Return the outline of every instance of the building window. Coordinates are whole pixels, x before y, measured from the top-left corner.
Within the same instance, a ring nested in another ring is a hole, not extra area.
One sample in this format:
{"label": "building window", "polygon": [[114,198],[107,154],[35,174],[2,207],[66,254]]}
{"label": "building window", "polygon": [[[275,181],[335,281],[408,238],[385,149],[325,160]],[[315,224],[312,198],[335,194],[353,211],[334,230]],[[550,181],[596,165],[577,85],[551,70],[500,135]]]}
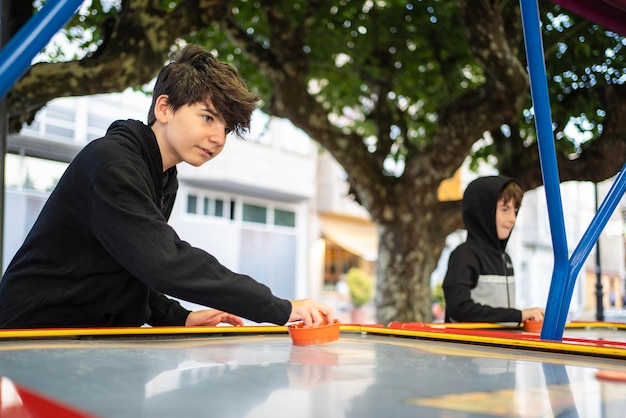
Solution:
{"label": "building window", "polygon": [[332,291],[336,290],[336,285],[347,272],[353,267],[357,267],[363,270],[372,277],[376,277],[376,262],[367,260],[344,249],[328,239],[325,239],[324,271],[323,280],[323,289]]}
{"label": "building window", "polygon": [[[191,193],[187,195],[186,210],[187,214],[196,214],[208,217],[225,218],[230,216],[231,221],[235,219],[235,202],[228,199],[218,198],[199,192],[201,193]],[[230,208],[230,213],[227,212]]]}
{"label": "building window", "polygon": [[203,202],[203,214],[207,216],[210,215],[210,200],[208,197],[204,197]]}
{"label": "building window", "polygon": [[88,127],[101,132],[104,133],[111,124],[111,120],[103,118],[89,113],[87,120]]}
{"label": "building window", "polygon": [[274,224],[278,226],[295,227],[295,212],[287,210],[279,209],[275,209],[274,214]]}
{"label": "building window", "polygon": [[75,116],[75,112],[72,110],[51,106],[46,109],[46,116],[51,119],[55,119],[74,123]]}
{"label": "building window", "polygon": [[235,220],[235,205],[236,207],[235,201],[230,200],[230,210],[229,217],[230,215],[230,220]]}
{"label": "building window", "polygon": [[197,212],[197,203],[198,197],[195,195],[191,195],[191,194],[187,196],[187,213],[194,214],[198,213]]}
{"label": "building window", "polygon": [[220,199],[215,199],[215,205],[214,216],[217,217],[224,217],[224,200]]}
{"label": "building window", "polygon": [[268,223],[267,222],[267,208],[263,206],[256,205],[245,203],[243,205],[243,210],[242,219],[243,221],[264,224]]}
{"label": "building window", "polygon": [[360,257],[347,251],[330,241],[326,240],[324,263],[324,288],[334,288],[336,283],[339,281],[342,275],[346,274],[351,267],[356,267],[360,265]]}
{"label": "building window", "polygon": [[186,194],[186,213],[208,217],[228,219],[234,221],[235,219],[250,223],[266,225],[267,228],[271,229],[275,226],[285,228],[295,228],[296,224],[296,212],[292,210],[274,208],[273,204],[269,203],[268,205],[239,202],[234,199],[217,197],[210,193],[199,192]]}
{"label": "building window", "polygon": [[74,135],[74,130],[72,129],[66,128],[51,124],[47,124],[45,127],[45,133],[52,136],[65,139],[73,139]]}

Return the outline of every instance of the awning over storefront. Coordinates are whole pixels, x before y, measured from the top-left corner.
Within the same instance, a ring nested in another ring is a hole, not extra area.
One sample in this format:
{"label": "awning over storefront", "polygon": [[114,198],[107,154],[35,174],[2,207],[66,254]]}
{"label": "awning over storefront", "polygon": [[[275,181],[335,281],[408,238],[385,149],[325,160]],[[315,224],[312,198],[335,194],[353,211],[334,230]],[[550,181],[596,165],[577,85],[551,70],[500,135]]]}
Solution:
{"label": "awning over storefront", "polygon": [[327,214],[320,214],[319,217],[321,231],[324,237],[346,250],[368,261],[375,261],[377,258],[378,246],[378,237],[375,224],[368,220],[337,215]]}

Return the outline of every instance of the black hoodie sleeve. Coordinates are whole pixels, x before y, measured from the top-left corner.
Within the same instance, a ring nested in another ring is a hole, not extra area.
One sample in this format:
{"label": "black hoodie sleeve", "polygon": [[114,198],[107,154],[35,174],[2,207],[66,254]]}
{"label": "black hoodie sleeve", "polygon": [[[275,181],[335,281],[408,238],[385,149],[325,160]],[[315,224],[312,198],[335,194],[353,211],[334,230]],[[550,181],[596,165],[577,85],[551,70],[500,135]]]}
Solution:
{"label": "black hoodie sleeve", "polygon": [[446,322],[520,322],[521,318],[521,311],[511,308],[501,308],[475,303],[471,296],[471,290],[475,287],[479,277],[480,267],[478,256],[466,246],[461,245],[451,253],[448,265],[448,270],[443,282],[443,288],[445,300],[445,314]]}
{"label": "black hoodie sleeve", "polygon": [[165,295],[150,289],[148,305],[150,312],[148,324],[152,326],[181,326],[185,325],[187,317],[191,312],[184,308],[177,301],[167,298]]}

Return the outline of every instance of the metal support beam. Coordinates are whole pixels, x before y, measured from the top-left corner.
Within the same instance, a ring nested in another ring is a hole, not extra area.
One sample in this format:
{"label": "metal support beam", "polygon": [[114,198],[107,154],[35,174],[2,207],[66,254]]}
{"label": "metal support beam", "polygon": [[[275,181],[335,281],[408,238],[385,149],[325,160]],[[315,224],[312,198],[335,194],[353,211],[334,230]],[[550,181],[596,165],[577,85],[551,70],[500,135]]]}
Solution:
{"label": "metal support beam", "polygon": [[[50,40],[71,18],[77,11],[83,0],[50,0],[25,24],[0,52],[0,98],[4,97],[21,76],[26,72],[35,56],[44,49]],[[3,4],[8,2],[4,0]]]}
{"label": "metal support beam", "polygon": [[538,0],[520,0],[525,44],[527,55],[540,161],[546,196],[554,256],[554,264],[541,338],[549,340],[561,340],[568,314],[575,283],[579,272],[602,231],[626,190],[626,163],[622,168],[611,188],[574,251],[569,259],[564,222],[559,178],[553,132],[542,38],[540,25]]}
{"label": "metal support beam", "polygon": [[[6,97],[0,98],[0,183],[2,186],[2,193],[0,193],[0,279],[4,271],[3,267],[4,251],[4,230],[5,186],[5,158],[7,151],[8,123],[8,111]],[[3,48],[8,42],[10,35],[10,1],[2,1],[0,4],[0,48]]]}
{"label": "metal support beam", "polygon": [[6,96],[8,92],[29,67],[34,57],[47,45],[50,39],[72,18],[84,0],[50,0],[9,40],[10,8],[10,1],[4,0],[0,3],[0,65],[0,182],[2,189],[0,196],[0,266],[4,266],[3,260],[4,248],[5,171],[5,161],[7,150],[8,122],[9,117]]}

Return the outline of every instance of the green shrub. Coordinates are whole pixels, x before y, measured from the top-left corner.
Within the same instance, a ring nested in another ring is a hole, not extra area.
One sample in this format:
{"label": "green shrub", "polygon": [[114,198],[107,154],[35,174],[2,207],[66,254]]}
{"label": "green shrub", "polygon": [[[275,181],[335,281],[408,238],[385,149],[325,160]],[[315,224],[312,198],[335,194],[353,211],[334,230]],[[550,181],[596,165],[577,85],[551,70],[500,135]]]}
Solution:
{"label": "green shrub", "polygon": [[445,301],[444,294],[442,286],[442,283],[437,283],[433,289],[432,290],[432,296],[433,302],[437,302],[442,308],[445,307]]}
{"label": "green shrub", "polygon": [[349,288],[352,305],[357,308],[364,305],[373,299],[374,293],[374,281],[373,277],[369,275],[361,268],[353,267],[347,273],[346,278],[346,282]]}

